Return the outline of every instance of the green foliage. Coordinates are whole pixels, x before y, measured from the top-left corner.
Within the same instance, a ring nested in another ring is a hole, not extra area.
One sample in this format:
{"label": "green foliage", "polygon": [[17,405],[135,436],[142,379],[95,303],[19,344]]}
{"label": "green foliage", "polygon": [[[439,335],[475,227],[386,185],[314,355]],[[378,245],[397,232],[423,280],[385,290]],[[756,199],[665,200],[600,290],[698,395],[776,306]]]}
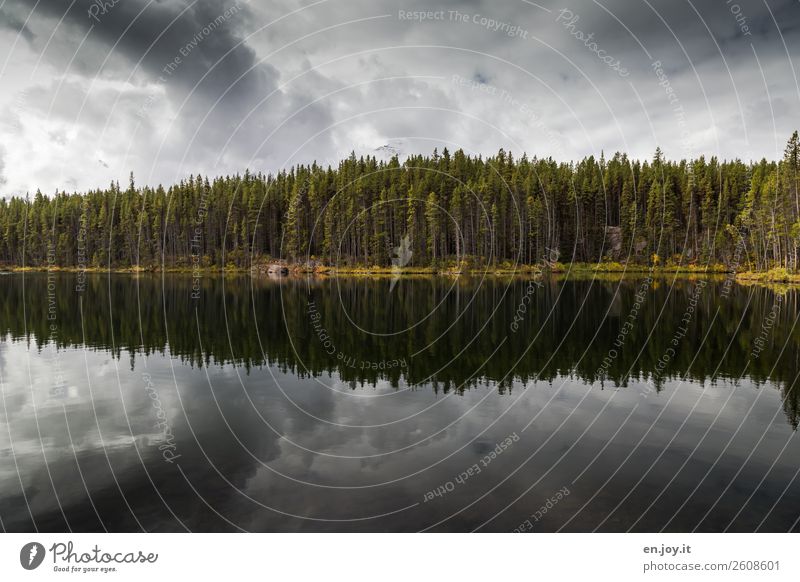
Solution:
{"label": "green foliage", "polygon": [[[207,267],[248,267],[266,257],[302,263],[312,256],[325,265],[390,267],[395,248],[408,236],[413,268],[458,264],[465,260],[486,265],[588,262],[652,263],[655,254],[663,265],[726,265],[737,270],[781,268],[797,272],[800,241],[800,137],[794,132],[780,162],[720,162],[715,158],[676,162],[666,160],[658,149],[652,161],[640,163],[618,153],[609,159],[589,157],[576,163],[558,163],[551,159],[516,159],[503,150],[489,158],[471,157],[460,151],[379,162],[373,157],[348,156],[336,168],[305,164],[273,175],[250,174],[205,179],[195,175],[169,188],[136,186],[132,175],[124,191],[118,183],[82,194],[58,192],[51,196],[0,199],[0,264],[20,266],[183,268],[199,263]],[[606,227],[618,227],[621,248],[610,249]]]}

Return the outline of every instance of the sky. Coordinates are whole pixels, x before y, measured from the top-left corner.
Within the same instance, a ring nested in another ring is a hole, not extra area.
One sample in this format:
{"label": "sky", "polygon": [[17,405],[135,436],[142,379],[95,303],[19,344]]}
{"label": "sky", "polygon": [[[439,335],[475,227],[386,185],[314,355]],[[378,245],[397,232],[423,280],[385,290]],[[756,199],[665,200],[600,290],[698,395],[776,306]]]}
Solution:
{"label": "sky", "polygon": [[779,158],[790,133],[800,127],[800,3],[796,0],[569,0],[562,2],[515,0],[406,1],[370,0],[261,1],[225,0],[0,0],[0,196],[105,188],[113,180],[126,185],[132,171],[138,184],[170,184],[197,173],[213,176],[245,172],[275,172],[298,163],[334,164],[351,152],[385,158],[446,148],[487,156],[500,150],[567,161],[621,151],[636,159],[650,159],[658,146],[672,159],[715,156],[742,159]]}

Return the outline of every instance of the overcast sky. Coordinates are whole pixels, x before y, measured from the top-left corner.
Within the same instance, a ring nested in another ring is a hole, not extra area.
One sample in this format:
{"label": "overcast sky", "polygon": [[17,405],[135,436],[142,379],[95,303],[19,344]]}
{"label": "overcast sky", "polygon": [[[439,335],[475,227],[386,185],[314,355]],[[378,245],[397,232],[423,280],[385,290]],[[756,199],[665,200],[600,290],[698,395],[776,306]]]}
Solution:
{"label": "overcast sky", "polygon": [[208,0],[0,0],[0,193],[5,195],[105,187],[112,179],[125,183],[132,170],[139,184],[168,184],[198,172],[211,176],[245,171],[273,171],[300,162],[333,163],[354,149],[358,154],[427,153],[443,147],[488,155],[502,147],[515,153],[566,159],[624,151],[637,158],[650,158],[659,144],[669,157],[776,158],[791,132],[800,126],[800,3],[796,0],[674,0],[462,1],[319,0],[315,2]]}

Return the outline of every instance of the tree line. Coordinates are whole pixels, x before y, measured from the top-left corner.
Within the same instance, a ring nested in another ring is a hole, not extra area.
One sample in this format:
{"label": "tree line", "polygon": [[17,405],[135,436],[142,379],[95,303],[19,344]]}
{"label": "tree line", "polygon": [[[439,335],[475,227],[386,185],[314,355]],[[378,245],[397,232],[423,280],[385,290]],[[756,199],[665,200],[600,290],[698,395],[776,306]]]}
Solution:
{"label": "tree line", "polygon": [[558,162],[550,158],[517,158],[502,149],[493,157],[467,156],[462,150],[380,160],[352,155],[336,166],[301,165],[273,174],[251,173],[210,179],[197,175],[171,186],[138,187],[132,178],[124,190],[118,183],[84,193],[62,192],[0,199],[0,265],[120,268],[136,266],[147,268],[192,266],[245,268],[263,260],[309,261],[332,265],[390,266],[400,245],[407,244],[411,266],[440,266],[462,262],[483,264],[618,260],[646,264],[723,264],[733,268],[763,270],[776,267],[797,271],[800,236],[800,140],[795,130],[780,161],[721,161],[714,157],[669,162],[658,148],[650,161],[633,160],[618,152],[610,158],[589,156],[578,162]]}

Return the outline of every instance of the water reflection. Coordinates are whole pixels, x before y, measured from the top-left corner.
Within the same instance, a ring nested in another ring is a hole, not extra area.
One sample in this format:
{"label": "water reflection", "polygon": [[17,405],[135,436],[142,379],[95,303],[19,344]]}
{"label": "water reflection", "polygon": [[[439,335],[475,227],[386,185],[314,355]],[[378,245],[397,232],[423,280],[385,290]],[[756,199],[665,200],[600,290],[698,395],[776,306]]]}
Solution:
{"label": "water reflection", "polygon": [[199,300],[191,297],[193,282],[189,277],[90,276],[79,293],[72,276],[16,275],[0,278],[0,376],[3,392],[0,438],[0,519],[6,530],[419,530],[514,530],[564,486],[571,492],[531,525],[534,531],[646,530],[787,530],[796,526],[800,488],[796,481],[797,363],[796,292],[737,286],[729,297],[721,297],[722,281],[657,280],[640,296],[641,281],[404,278],[391,289],[390,279],[267,280],[203,278]]}

